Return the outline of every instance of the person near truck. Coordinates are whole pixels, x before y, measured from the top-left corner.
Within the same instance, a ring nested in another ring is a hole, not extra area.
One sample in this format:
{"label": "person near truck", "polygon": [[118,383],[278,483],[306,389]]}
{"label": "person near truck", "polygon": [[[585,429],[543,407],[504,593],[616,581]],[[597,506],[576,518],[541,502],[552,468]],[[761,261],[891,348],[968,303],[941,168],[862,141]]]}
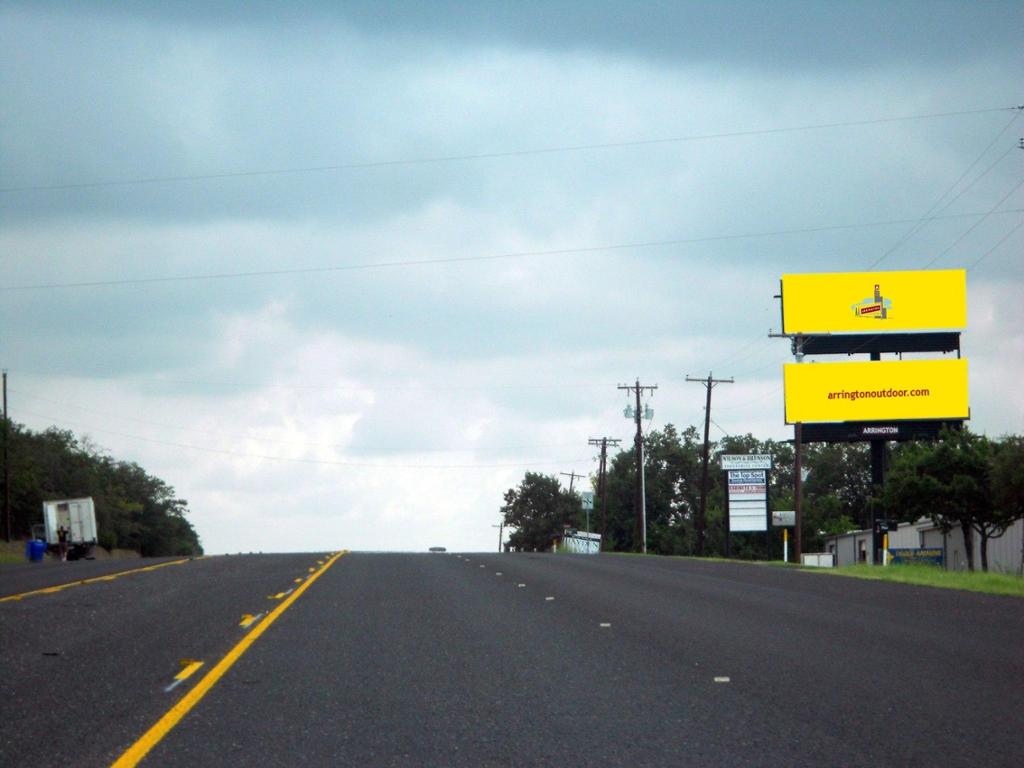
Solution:
{"label": "person near truck", "polygon": [[68,544],[68,538],[69,530],[63,526],[58,527],[58,543],[61,560],[63,562],[67,560]]}

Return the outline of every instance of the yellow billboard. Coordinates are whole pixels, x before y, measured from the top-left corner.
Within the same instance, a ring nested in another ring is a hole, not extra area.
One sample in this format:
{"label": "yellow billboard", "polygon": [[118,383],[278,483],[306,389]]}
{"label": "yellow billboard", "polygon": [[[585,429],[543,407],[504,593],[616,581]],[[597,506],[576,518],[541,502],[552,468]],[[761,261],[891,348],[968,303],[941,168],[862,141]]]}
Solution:
{"label": "yellow billboard", "polygon": [[783,332],[789,334],[803,334],[844,332],[877,333],[891,331],[953,330],[966,327],[966,270],[948,270],[794,274],[782,275]]}
{"label": "yellow billboard", "polygon": [[784,365],[786,423],[968,418],[968,379],[966,358],[924,360],[823,363],[792,363]]}

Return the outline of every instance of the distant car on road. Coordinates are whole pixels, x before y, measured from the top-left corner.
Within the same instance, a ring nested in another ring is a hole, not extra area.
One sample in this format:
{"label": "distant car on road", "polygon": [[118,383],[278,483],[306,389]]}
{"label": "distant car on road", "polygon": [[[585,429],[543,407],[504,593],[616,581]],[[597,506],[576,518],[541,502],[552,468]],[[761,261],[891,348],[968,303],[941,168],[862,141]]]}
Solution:
{"label": "distant car on road", "polygon": [[431,552],[440,553],[444,553],[447,551],[445,547],[436,546],[434,547],[430,547],[429,550]]}

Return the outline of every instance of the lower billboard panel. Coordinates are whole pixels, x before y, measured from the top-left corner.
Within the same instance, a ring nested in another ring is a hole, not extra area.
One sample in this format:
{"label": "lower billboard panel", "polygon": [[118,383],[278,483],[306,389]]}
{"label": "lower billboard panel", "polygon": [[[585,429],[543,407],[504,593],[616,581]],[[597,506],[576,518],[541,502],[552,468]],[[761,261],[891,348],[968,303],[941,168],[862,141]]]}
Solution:
{"label": "lower billboard panel", "polygon": [[968,372],[966,359],[937,359],[928,360],[785,364],[784,369],[786,422],[831,422],[933,419],[963,419],[968,417]]}

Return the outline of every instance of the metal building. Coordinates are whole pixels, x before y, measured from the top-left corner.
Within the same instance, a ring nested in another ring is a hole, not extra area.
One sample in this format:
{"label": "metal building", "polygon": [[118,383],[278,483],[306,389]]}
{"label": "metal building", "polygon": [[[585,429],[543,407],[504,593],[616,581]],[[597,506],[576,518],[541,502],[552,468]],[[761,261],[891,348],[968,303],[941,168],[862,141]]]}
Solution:
{"label": "metal building", "polygon": [[[923,518],[913,523],[900,523],[897,530],[889,532],[889,549],[941,548],[944,553],[944,567],[948,570],[967,570],[967,559],[962,533],[958,527],[945,534],[929,518]],[[1018,520],[1003,536],[988,540],[989,571],[1021,574],[1022,552],[1024,545],[1024,521]],[[872,530],[857,530],[825,538],[825,551],[834,554],[836,566],[873,562]],[[975,532],[972,536],[975,568],[980,570],[980,540]]]}

